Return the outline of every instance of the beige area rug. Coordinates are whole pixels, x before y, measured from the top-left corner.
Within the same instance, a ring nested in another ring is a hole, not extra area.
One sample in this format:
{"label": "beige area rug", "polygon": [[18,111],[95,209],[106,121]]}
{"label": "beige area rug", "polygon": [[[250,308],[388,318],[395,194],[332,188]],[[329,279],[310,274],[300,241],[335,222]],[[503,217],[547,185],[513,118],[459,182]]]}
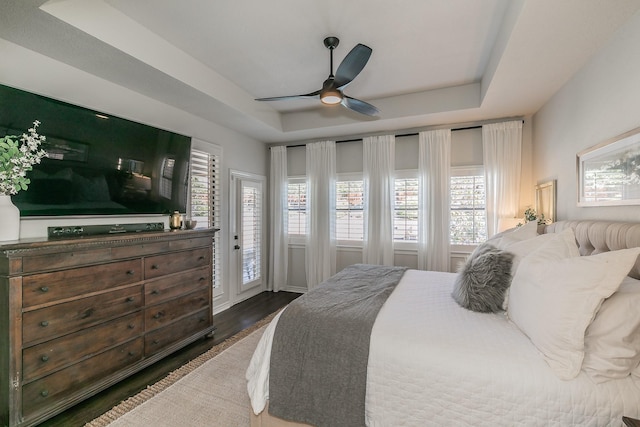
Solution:
{"label": "beige area rug", "polygon": [[250,403],[246,387],[245,373],[253,353],[267,323],[274,317],[275,313],[231,337],[139,393],[122,402],[101,416],[86,424],[85,427],[113,427],[182,426],[237,427],[250,425]]}

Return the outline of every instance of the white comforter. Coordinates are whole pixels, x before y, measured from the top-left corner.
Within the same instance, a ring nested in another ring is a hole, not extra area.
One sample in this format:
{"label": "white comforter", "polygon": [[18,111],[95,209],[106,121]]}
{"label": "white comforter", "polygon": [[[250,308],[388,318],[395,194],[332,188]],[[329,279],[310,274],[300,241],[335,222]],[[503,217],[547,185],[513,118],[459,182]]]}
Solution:
{"label": "white comforter", "polygon": [[[574,380],[564,381],[557,378],[525,335],[502,314],[475,313],[458,307],[450,295],[455,274],[409,270],[382,308],[374,325],[371,338],[367,384],[366,417],[368,426],[482,425],[493,426],[535,425],[540,426],[620,426],[622,415],[640,418],[640,382],[631,377],[595,385],[583,372]],[[266,330],[247,369],[248,389],[254,414],[261,413],[268,399],[268,373],[273,331],[277,322],[277,316]]]}

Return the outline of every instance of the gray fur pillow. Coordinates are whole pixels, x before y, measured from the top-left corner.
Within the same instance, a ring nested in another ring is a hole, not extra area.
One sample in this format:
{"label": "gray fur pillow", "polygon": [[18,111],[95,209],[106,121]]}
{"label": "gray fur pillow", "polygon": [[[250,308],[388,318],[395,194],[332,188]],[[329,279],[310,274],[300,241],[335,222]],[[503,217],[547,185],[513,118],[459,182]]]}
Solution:
{"label": "gray fur pillow", "polygon": [[491,245],[485,243],[477,248],[470,256],[456,278],[452,295],[453,299],[462,307],[476,312],[496,312],[502,310],[505,294],[511,283],[511,269],[514,257],[512,253],[498,249]]}

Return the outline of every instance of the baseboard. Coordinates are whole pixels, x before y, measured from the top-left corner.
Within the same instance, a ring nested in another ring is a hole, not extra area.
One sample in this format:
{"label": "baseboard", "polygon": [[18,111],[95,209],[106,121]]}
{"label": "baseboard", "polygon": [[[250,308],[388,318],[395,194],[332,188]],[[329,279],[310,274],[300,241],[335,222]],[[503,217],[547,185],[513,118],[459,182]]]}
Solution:
{"label": "baseboard", "polygon": [[305,287],[299,286],[289,286],[283,289],[280,289],[280,291],[292,292],[297,293],[305,293],[309,290]]}
{"label": "baseboard", "polygon": [[224,303],[213,307],[213,314],[214,316],[230,308],[231,306],[230,301],[229,303],[228,301]]}

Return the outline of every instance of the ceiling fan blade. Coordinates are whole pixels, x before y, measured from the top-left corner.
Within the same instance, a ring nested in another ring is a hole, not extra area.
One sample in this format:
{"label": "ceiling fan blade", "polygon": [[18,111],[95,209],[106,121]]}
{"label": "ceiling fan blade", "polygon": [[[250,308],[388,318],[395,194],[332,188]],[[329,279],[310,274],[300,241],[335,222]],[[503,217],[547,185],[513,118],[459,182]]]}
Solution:
{"label": "ceiling fan blade", "polygon": [[362,70],[368,61],[373,50],[367,46],[362,44],[358,44],[351,50],[343,60],[336,72],[334,80],[336,88],[341,89],[350,83]]}
{"label": "ceiling fan blade", "polygon": [[270,97],[254,99],[257,101],[276,101],[292,99],[298,99],[313,98],[318,97],[319,93],[320,95],[320,90],[318,90],[307,94],[293,95],[288,96]]}
{"label": "ceiling fan blade", "polygon": [[342,102],[342,105],[352,110],[365,115],[376,117],[379,115],[379,110],[374,106],[364,101],[360,100],[344,95]]}

